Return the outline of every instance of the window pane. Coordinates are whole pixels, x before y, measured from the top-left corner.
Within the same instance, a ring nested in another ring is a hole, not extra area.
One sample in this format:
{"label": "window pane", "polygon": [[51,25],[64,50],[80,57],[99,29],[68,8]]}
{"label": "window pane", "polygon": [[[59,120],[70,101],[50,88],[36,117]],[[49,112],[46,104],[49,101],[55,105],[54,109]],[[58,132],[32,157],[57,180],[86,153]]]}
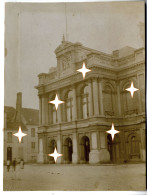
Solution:
{"label": "window pane", "polygon": [[8,143],[12,143],[12,132],[8,132],[7,135],[7,141]]}
{"label": "window pane", "polygon": [[35,128],[32,128],[31,131],[31,137],[35,137]]}

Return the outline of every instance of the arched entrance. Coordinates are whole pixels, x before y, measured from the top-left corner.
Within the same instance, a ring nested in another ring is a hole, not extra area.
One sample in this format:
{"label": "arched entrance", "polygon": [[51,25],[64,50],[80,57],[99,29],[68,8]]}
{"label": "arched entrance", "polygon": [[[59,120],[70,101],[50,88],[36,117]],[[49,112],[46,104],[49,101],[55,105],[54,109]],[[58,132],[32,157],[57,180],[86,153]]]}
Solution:
{"label": "arched entrance", "polygon": [[72,161],[72,152],[73,154],[72,142],[71,138],[66,138],[64,144],[64,159],[65,163],[71,163]]}
{"label": "arched entrance", "polygon": [[128,155],[129,160],[140,160],[140,139],[138,135],[136,134],[131,134],[128,138],[128,146],[127,148],[129,156]]}
{"label": "arched entrance", "polygon": [[83,163],[88,163],[89,162],[89,158],[90,146],[90,141],[88,137],[87,136],[83,136],[81,139],[80,146],[80,162]]}
{"label": "arched entrance", "polygon": [[[57,145],[55,140],[54,139],[50,141],[48,150],[48,154],[54,153],[54,149],[56,148],[57,150]],[[49,159],[49,163],[55,163],[54,158],[50,156],[48,157]]]}
{"label": "arched entrance", "polygon": [[117,136],[116,134],[113,141],[112,138],[110,134],[107,135],[108,150],[110,154],[110,161],[114,163],[116,163],[120,161],[120,143],[118,138],[118,134]]}

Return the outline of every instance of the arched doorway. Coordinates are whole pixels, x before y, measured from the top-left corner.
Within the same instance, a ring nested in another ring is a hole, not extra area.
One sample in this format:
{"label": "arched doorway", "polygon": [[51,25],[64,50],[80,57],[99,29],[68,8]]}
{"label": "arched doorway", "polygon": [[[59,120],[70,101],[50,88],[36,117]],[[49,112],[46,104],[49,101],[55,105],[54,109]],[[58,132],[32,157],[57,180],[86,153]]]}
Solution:
{"label": "arched doorway", "polygon": [[110,154],[110,161],[114,163],[116,163],[120,161],[120,144],[119,140],[118,135],[115,135],[114,140],[112,140],[112,138],[110,134],[107,135],[108,150]]}
{"label": "arched doorway", "polygon": [[[54,149],[56,148],[57,150],[57,145],[55,140],[54,139],[50,141],[48,150],[48,154],[54,153]],[[49,163],[55,163],[55,162],[53,157],[49,156]]]}
{"label": "arched doorway", "polygon": [[138,135],[136,134],[131,134],[128,138],[128,148],[129,160],[140,160],[140,139]]}
{"label": "arched doorway", "polygon": [[72,152],[73,154],[72,142],[71,138],[66,138],[64,144],[64,159],[65,163],[71,163],[72,161]]}
{"label": "arched doorway", "polygon": [[80,159],[81,163],[88,163],[89,162],[89,158],[90,146],[90,141],[88,137],[87,136],[83,136],[81,139],[80,146]]}

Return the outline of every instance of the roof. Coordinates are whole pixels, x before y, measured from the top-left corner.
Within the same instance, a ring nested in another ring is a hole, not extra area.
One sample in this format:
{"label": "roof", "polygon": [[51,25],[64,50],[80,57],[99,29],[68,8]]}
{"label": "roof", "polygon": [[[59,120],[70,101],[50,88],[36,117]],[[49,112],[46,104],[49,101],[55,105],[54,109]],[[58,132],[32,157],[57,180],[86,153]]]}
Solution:
{"label": "roof", "polygon": [[16,119],[16,109],[13,107],[8,106],[4,106],[4,112],[7,113],[7,121],[6,119],[7,125],[7,129],[12,130],[18,130],[20,125],[22,129],[22,130],[26,130],[27,129],[26,125],[38,125],[39,123],[39,110],[27,108],[22,108],[21,111],[21,120],[22,120],[21,122],[17,122]]}
{"label": "roof", "polygon": [[23,116],[25,120],[27,125],[38,125],[39,123],[39,110],[27,108],[22,108],[22,116]]}
{"label": "roof", "polygon": [[20,123],[16,122],[8,122],[7,125],[7,129],[12,130],[13,130],[17,131],[19,128],[20,125],[23,132],[24,129],[25,130],[27,130],[27,128],[23,122]]}
{"label": "roof", "polygon": [[4,108],[4,113],[7,113],[7,122],[11,122],[16,111],[16,109],[14,107],[6,106]]}

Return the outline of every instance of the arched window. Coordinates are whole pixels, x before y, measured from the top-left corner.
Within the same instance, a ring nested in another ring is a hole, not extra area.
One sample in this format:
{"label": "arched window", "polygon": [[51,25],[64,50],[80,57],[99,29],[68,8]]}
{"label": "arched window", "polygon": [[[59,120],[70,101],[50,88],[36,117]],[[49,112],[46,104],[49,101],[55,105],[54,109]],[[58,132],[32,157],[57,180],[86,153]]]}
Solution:
{"label": "arched window", "polygon": [[66,104],[66,112],[67,120],[68,122],[72,121],[73,117],[73,96],[72,91],[69,91],[67,95]]}
{"label": "arched window", "polygon": [[87,85],[85,88],[84,86],[82,97],[82,106],[83,118],[85,119],[89,117],[89,89]]}
{"label": "arched window", "polygon": [[129,84],[128,82],[125,86],[124,84],[123,90],[123,94],[122,92],[123,98],[123,105],[122,103],[124,114],[129,115],[138,113],[137,112],[137,106],[139,102],[137,102],[137,92],[134,93],[133,98],[131,96],[130,92],[124,89],[129,88],[130,88],[131,82]]}

